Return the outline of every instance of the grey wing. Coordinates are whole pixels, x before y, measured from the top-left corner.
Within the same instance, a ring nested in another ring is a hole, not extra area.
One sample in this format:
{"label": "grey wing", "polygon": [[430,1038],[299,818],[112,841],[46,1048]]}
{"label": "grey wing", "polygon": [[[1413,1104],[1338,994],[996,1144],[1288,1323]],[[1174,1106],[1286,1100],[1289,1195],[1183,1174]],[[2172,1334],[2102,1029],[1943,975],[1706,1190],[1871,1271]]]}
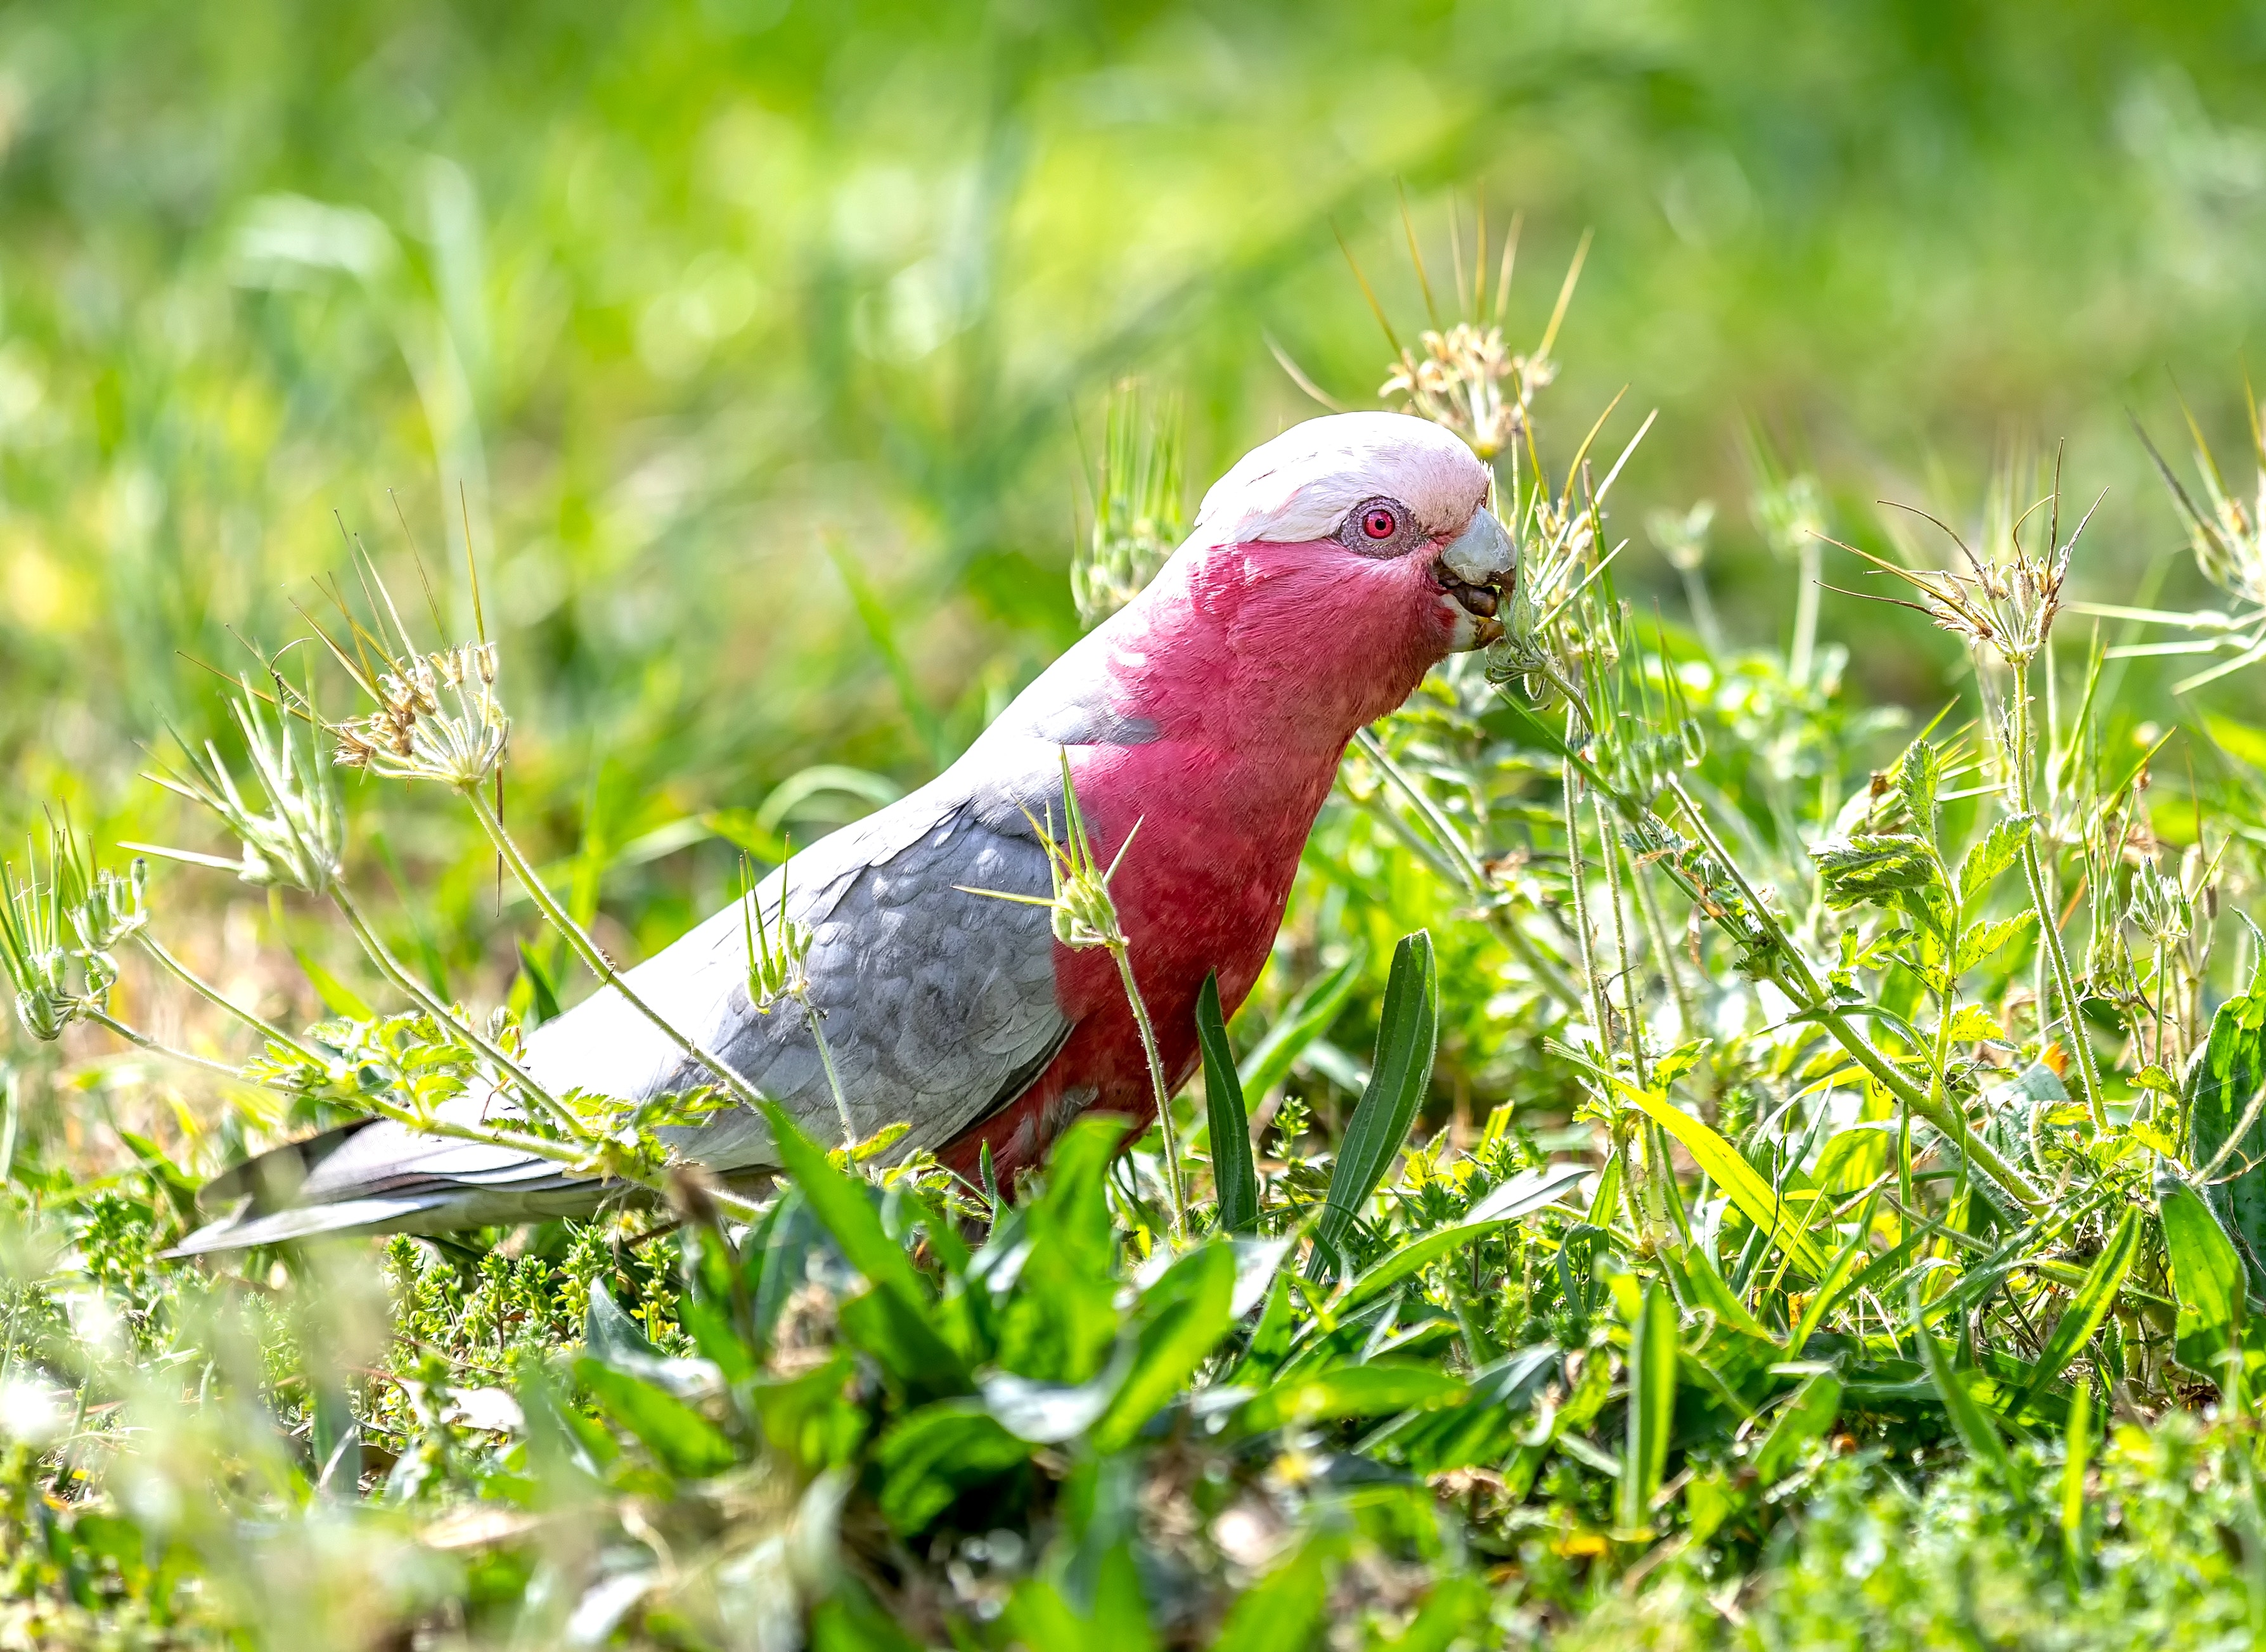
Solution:
{"label": "grey wing", "polygon": [[[1043,850],[1012,798],[940,795],[933,786],[813,844],[753,893],[774,933],[781,907],[811,936],[803,967],[858,1137],[901,1120],[913,1127],[896,1151],[942,1145],[985,1113],[1019,1095],[1059,1049],[1071,1028],[1055,1002],[1051,926],[1043,909],[964,892],[965,888],[1043,895],[1050,885]],[[209,1184],[199,1200],[223,1216],[182,1243],[183,1255],[283,1241],[323,1232],[433,1232],[589,1213],[605,1190],[538,1157],[421,1133],[384,1121],[352,1126],[263,1154]],[[745,901],[729,906],[627,976],[635,992],[780,1105],[815,1138],[833,1144],[844,1130],[807,1017],[793,1001],[758,1012],[748,998]],[[639,1100],[713,1082],[710,1075],[610,988],[597,993],[530,1036],[526,1064],[545,1085]],[[684,1155],[725,1173],[774,1167],[771,1133],[759,1114],[737,1107],[701,1125],[664,1131]],[[443,1114],[476,1121],[490,1103],[469,1094],[445,1105]]]}
{"label": "grey wing", "polygon": [[[1061,1047],[1071,1029],[1055,998],[1052,929],[1045,910],[969,890],[1044,895],[1050,881],[1039,837],[1012,798],[936,797],[933,786],[812,846],[765,881],[752,896],[773,932],[782,908],[810,939],[802,969],[842,1093],[838,1106],[808,1014],[791,998],[758,1009],[749,998],[746,903],[735,903],[628,976],[632,990],[793,1116],[805,1132],[830,1144],[843,1137],[842,1104],[859,1138],[899,1121],[912,1126],[898,1151],[939,1146],[1027,1086]],[[605,990],[537,1034],[529,1047],[530,1065],[545,1082],[637,1099],[687,1089],[714,1079],[615,992]],[[734,1109],[703,1125],[665,1132],[687,1156],[726,1172],[771,1166],[770,1130],[752,1110]]]}

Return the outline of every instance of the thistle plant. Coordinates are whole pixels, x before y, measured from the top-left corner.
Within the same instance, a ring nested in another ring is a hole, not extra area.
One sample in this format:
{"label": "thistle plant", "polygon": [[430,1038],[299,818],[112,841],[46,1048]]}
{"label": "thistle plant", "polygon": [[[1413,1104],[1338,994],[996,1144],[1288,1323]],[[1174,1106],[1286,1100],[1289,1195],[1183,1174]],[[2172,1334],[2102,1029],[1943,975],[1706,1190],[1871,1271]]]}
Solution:
{"label": "thistle plant", "polygon": [[742,904],[746,955],[746,983],[750,1006],[759,1014],[769,1015],[777,1005],[788,1001],[797,1005],[814,1040],[842,1128],[844,1148],[855,1151],[860,1140],[822,1025],[823,1012],[812,999],[805,961],[812,939],[808,932],[788,914],[785,873],[771,920],[767,921],[759,890],[750,885],[744,859],[742,867]]}
{"label": "thistle plant", "polygon": [[1394,358],[1378,395],[1459,435],[1482,459],[1491,462],[1527,436],[1535,397],[1553,383],[1559,370],[1551,353],[1573,296],[1590,244],[1586,236],[1571,260],[1551,318],[1531,353],[1511,350],[1503,331],[1521,225],[1516,216],[1502,241],[1490,306],[1488,237],[1483,201],[1476,213],[1473,256],[1467,277],[1460,246],[1460,226],[1451,222],[1451,254],[1459,318],[1443,323],[1406,204],[1402,213],[1410,256],[1420,282],[1431,325],[1419,332],[1417,348],[1401,344],[1356,263],[1353,268],[1388,340]]}
{"label": "thistle plant", "polygon": [[2252,447],[2257,462],[2257,487],[2249,504],[2230,486],[2191,412],[2182,403],[2203,497],[2198,503],[2136,419],[2134,429],[2173,500],[2200,572],[2234,603],[2233,609],[2179,613],[2149,608],[2086,603],[2077,605],[2080,612],[2187,631],[2189,641],[2123,645],[2110,650],[2110,658],[2218,654],[2228,657],[2173,684],[2174,693],[2188,693],[2266,658],[2266,428],[2262,428],[2260,406],[2246,380],[2245,402]]}
{"label": "thistle plant", "polygon": [[[2105,1129],[2108,1122],[2097,1065],[2080,1012],[2080,994],[2060,934],[2057,906],[2035,831],[2037,817],[2033,789],[2036,764],[2029,676],[2032,662],[2046,647],[2077,544],[2099,505],[2098,496],[2065,540],[2059,535],[2060,493],[2058,459],[2053,489],[2012,523],[1996,557],[1980,558],[1954,529],[1923,510],[1912,512],[1940,528],[1959,550],[1966,567],[1940,572],[1919,572],[1852,546],[1843,547],[1920,592],[1920,603],[1883,599],[1920,611],[1940,628],[1961,637],[1986,661],[1997,663],[2008,676],[2007,708],[2004,721],[2004,771],[2013,783],[2013,818],[2021,822],[2019,851],[2038,932],[2080,1078],[2081,1096],[2095,1129]],[[2037,551],[2022,544],[2022,528],[2043,509],[2046,514],[2045,548]]]}

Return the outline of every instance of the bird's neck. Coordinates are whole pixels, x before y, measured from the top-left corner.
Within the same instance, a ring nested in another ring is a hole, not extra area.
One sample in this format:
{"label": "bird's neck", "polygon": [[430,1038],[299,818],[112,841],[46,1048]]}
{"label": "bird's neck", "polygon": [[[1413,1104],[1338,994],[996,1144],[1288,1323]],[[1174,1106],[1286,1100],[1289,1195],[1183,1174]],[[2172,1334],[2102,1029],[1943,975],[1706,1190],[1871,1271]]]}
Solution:
{"label": "bird's neck", "polygon": [[1154,725],[1162,739],[1232,760],[1247,757],[1269,767],[1334,766],[1354,732],[1401,705],[1446,650],[1435,609],[1421,590],[1425,575],[1410,561],[1358,563],[1348,573],[1341,558],[1324,562],[1314,547],[1261,544],[1184,551],[1137,599],[1088,639],[1104,652],[1100,662],[1115,709]]}

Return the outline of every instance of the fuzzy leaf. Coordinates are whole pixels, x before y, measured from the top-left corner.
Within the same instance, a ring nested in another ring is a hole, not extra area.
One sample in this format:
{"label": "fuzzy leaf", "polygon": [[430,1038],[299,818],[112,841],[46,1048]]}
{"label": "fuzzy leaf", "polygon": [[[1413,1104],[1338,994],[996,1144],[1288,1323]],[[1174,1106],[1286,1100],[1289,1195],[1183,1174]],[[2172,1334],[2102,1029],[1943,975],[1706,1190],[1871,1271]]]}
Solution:
{"label": "fuzzy leaf", "polygon": [[2003,816],[1993,823],[1982,841],[1972,847],[1961,860],[1956,875],[1957,890],[1963,902],[1971,901],[1988,888],[2016,859],[2032,830],[2035,816],[2025,813]]}
{"label": "fuzzy leaf", "polygon": [[1909,833],[1868,834],[1830,839],[1813,847],[1809,852],[1823,879],[1827,906],[1843,910],[1869,902],[1883,903],[1897,892],[1933,888],[1941,881],[1933,852],[1925,839]]}
{"label": "fuzzy leaf", "polygon": [[1963,974],[1992,956],[2035,922],[2035,912],[2026,910],[2016,915],[1971,927],[1961,938],[1953,965],[1953,975]]}

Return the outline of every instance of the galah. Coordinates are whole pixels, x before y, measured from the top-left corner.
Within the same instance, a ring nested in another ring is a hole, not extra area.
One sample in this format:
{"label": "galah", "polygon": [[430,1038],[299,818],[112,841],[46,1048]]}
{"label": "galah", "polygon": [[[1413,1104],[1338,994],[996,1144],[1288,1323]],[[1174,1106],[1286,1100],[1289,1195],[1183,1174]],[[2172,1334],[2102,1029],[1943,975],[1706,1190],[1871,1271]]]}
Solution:
{"label": "galah", "polygon": [[[1153,1019],[1169,1088],[1185,1082],[1198,1060],[1193,1005],[1208,971],[1231,1012],[1252,988],[1276,936],[1303,847],[1354,733],[1402,704],[1436,662],[1501,635],[1495,611],[1517,574],[1513,539],[1487,506],[1490,472],[1456,436],[1414,416],[1361,412],[1310,420],[1252,450],[1207,493],[1190,535],[1145,589],[1042,673],[957,762],[921,789],[801,850],[764,883],[628,974],[637,993],[820,1139],[838,1139],[844,1125],[806,1016],[793,1005],[750,1002],[746,899],[775,927],[782,908],[810,938],[803,967],[856,1132],[908,1123],[895,1152],[925,1149],[968,1173],[988,1144],[1002,1178],[1037,1161],[1068,1122],[1090,1108],[1145,1122],[1155,1110],[1138,1031],[1113,962],[1101,950],[1064,946],[1046,910],[969,891],[1049,892],[1041,822],[1064,822],[1063,763],[1103,865],[1140,829],[1111,882],[1136,980]],[[592,1212],[610,1189],[536,1157],[370,1121],[265,1154],[215,1181],[203,1202],[226,1212],[183,1244],[191,1254],[340,1232],[435,1232]],[[530,1035],[525,1064],[545,1085],[639,1100],[713,1082],[711,1077],[609,988]],[[762,1115],[740,1107],[665,1134],[673,1151],[728,1180],[757,1176],[779,1164]],[[450,1105],[476,1117],[485,1100],[468,1094]]]}

